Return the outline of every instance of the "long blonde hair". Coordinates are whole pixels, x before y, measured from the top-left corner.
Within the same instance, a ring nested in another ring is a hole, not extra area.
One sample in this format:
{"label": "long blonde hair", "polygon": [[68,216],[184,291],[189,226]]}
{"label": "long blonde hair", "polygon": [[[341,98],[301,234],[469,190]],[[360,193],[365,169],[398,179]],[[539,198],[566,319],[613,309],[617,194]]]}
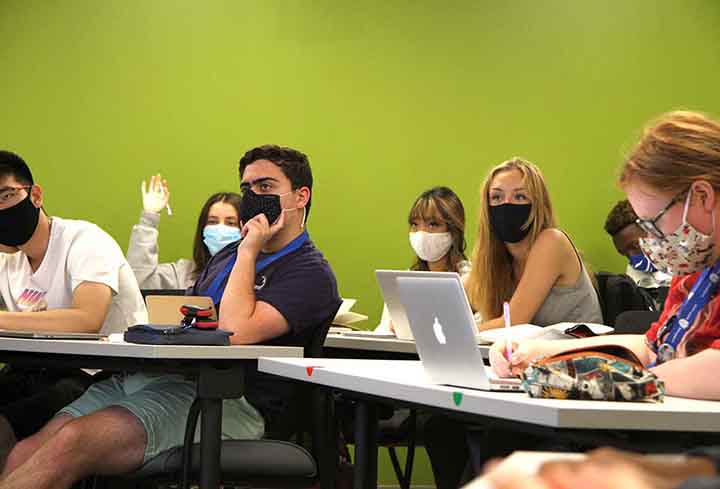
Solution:
{"label": "long blonde hair", "polygon": [[676,193],[688,188],[697,180],[707,180],[715,189],[720,189],[720,123],[703,113],[687,111],[675,111],[664,114],[645,128],[640,140],[627,157],[620,174],[620,185],[625,186],[631,178],[636,178],[661,191]]}
{"label": "long blonde hair", "polygon": [[556,222],[548,191],[542,174],[538,167],[526,160],[515,157],[494,167],[487,176],[482,186],[477,235],[472,257],[472,269],[467,282],[468,297],[474,310],[478,311],[485,320],[500,316],[503,302],[510,299],[516,286],[512,266],[512,258],[506,247],[505,243],[499,240],[492,229],[489,212],[489,195],[492,182],[497,175],[503,172],[518,170],[523,176],[523,182],[531,201],[532,207],[528,220],[523,229],[529,229],[528,234],[531,248],[542,230],[557,227]]}

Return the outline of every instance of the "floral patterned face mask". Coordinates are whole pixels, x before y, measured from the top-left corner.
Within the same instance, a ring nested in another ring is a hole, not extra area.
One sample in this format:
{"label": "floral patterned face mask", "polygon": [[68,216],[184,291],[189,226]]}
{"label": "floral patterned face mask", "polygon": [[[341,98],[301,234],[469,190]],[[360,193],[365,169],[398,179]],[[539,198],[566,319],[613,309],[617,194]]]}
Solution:
{"label": "floral patterned face mask", "polygon": [[710,236],[700,232],[687,221],[688,208],[692,192],[689,192],[684,205],[682,224],[672,233],[666,234],[664,238],[647,237],[639,239],[640,248],[649,258],[656,268],[672,275],[688,275],[701,270],[709,264],[714,250],[714,226],[715,216],[713,211],[713,232]]}

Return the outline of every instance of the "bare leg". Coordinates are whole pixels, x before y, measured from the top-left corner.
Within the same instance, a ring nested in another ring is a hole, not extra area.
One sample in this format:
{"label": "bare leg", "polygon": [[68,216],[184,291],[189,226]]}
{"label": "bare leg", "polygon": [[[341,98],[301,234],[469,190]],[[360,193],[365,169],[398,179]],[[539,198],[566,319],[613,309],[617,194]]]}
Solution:
{"label": "bare leg", "polygon": [[8,456],[2,474],[1,478],[4,479],[20,465],[26,461],[48,440],[64,425],[74,418],[66,414],[61,414],[52,419],[37,433],[17,443]]}
{"label": "bare leg", "polygon": [[146,443],[146,433],[140,421],[126,409],[118,407],[109,407],[66,423],[53,435],[24,463],[11,473],[7,477],[0,485],[0,489],[57,489],[68,488],[75,482],[91,474],[116,474],[129,472],[140,467],[143,460]]}

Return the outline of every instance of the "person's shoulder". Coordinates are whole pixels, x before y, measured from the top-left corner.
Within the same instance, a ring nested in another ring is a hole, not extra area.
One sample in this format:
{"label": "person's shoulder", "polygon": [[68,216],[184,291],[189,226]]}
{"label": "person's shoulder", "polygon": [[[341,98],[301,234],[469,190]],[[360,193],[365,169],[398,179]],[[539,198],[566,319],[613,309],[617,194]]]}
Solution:
{"label": "person's shoulder", "polygon": [[68,237],[78,235],[92,235],[92,234],[105,236],[112,238],[109,234],[97,225],[91,222],[83,220],[66,219],[53,216],[51,225],[59,232]]}
{"label": "person's shoulder", "polygon": [[54,217],[52,219],[52,226],[56,228],[50,232],[57,233],[58,238],[64,242],[69,242],[69,246],[72,248],[78,247],[84,249],[88,248],[100,253],[107,252],[118,252],[124,256],[116,240],[107,232],[97,225],[88,221],[65,219]]}
{"label": "person's shoulder", "polygon": [[295,253],[291,255],[285,264],[286,271],[296,270],[305,273],[311,273],[319,275],[335,276],[328,262],[321,251],[316,247],[312,241],[308,241]]}
{"label": "person's shoulder", "polygon": [[545,256],[549,254],[558,257],[562,257],[574,255],[574,249],[569,237],[561,230],[557,228],[546,228],[539,233],[532,247],[541,252]]}

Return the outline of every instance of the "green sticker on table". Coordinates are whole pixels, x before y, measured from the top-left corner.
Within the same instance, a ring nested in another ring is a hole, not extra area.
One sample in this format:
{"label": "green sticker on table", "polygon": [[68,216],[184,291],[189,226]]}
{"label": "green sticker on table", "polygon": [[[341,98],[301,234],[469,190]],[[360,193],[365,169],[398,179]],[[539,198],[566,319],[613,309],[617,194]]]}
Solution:
{"label": "green sticker on table", "polygon": [[460,406],[462,402],[463,398],[463,393],[461,392],[453,392],[453,401],[456,406]]}

